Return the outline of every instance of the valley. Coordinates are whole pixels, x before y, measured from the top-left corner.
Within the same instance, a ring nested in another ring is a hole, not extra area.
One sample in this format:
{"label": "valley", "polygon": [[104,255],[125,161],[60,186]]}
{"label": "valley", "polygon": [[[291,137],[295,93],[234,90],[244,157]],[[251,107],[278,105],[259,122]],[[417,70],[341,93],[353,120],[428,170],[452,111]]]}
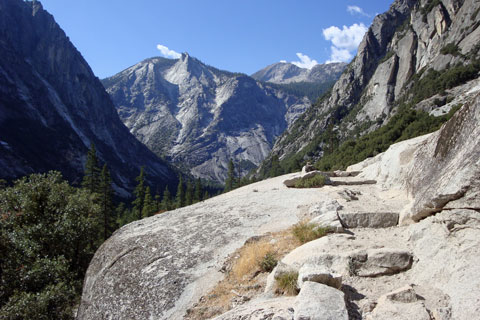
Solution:
{"label": "valley", "polygon": [[[480,3],[475,0],[393,0],[386,12],[375,15],[349,3],[342,11],[355,24],[308,30],[309,36],[271,26],[272,33],[263,40],[270,45],[298,40],[314,43],[321,35],[331,42],[331,56],[322,63],[296,50],[299,61],[288,62],[278,55],[250,74],[222,70],[204,62],[212,59],[177,52],[159,43],[155,46],[162,56],[145,53],[135,40],[145,40],[156,22],[180,14],[183,22],[154,32],[160,38],[182,31],[196,53],[203,38],[196,33],[204,24],[212,26],[208,36],[224,31],[217,65],[227,65],[249,50],[228,57],[227,30],[237,22],[233,17],[220,28],[207,19],[196,25],[197,12],[217,14],[220,7],[183,2],[184,11],[171,10],[172,3],[142,11],[147,27],[125,6],[86,12],[94,19],[101,15],[102,27],[97,34],[67,35],[40,1],[0,0],[0,319],[230,319],[460,320],[477,318],[480,311],[478,270],[480,251]],[[111,43],[128,43],[128,50],[109,57],[112,61],[137,51],[144,56],[130,55],[111,76],[99,78],[86,61],[99,62],[75,46],[93,38],[110,50]],[[255,15],[245,15],[248,40],[263,32]],[[122,13],[129,31],[119,34],[110,26]],[[230,34],[238,50],[250,42]],[[75,19],[61,15],[62,27],[71,28]],[[254,50],[259,62],[264,53],[257,42]],[[317,20],[295,20],[315,27]],[[109,39],[99,37],[107,30]]]}

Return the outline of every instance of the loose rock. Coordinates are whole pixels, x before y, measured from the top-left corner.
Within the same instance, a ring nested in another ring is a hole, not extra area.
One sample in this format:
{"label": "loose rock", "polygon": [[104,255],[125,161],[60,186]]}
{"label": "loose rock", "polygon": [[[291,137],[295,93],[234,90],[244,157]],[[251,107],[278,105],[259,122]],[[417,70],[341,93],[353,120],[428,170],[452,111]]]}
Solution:
{"label": "loose rock", "polygon": [[328,320],[332,319],[339,320],[348,320],[348,314],[345,303],[343,292],[328,286],[314,282],[308,281],[304,283],[302,288],[294,303],[294,320]]}

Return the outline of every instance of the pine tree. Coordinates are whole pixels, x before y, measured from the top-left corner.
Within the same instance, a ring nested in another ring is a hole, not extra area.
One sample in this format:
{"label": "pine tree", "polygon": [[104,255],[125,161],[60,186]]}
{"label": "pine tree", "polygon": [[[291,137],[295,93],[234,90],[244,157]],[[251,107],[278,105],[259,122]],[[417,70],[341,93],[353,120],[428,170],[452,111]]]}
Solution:
{"label": "pine tree", "polygon": [[143,218],[148,217],[154,214],[155,212],[155,204],[153,200],[151,195],[151,191],[149,186],[147,186],[145,190],[145,196],[142,211],[142,216]]}
{"label": "pine tree", "polygon": [[123,226],[124,225],[136,220],[136,217],[134,217],[131,210],[125,206],[123,202],[119,204],[115,210],[117,218],[116,217],[116,222],[119,227]]}
{"label": "pine tree", "polygon": [[208,191],[207,190],[204,192],[203,199],[204,200],[206,200],[210,198],[210,195]]}
{"label": "pine tree", "polygon": [[162,210],[161,205],[161,196],[157,193],[155,196],[154,205],[155,203],[155,211],[158,212]]}
{"label": "pine tree", "polygon": [[163,210],[168,211],[172,209],[172,203],[171,194],[168,188],[168,186],[166,186],[164,191],[163,194],[161,206],[162,211]]}
{"label": "pine tree", "polygon": [[200,178],[197,178],[195,186],[194,197],[194,203],[202,201],[203,189],[202,183]]}
{"label": "pine tree", "polygon": [[176,207],[179,208],[185,206],[185,195],[182,176],[180,176],[179,181],[178,188],[177,186],[176,201]]}
{"label": "pine tree", "polygon": [[194,189],[193,185],[191,181],[187,181],[185,200],[186,205],[190,205],[193,204],[194,190]]}
{"label": "pine tree", "polygon": [[227,178],[225,182],[225,192],[227,192],[233,190],[235,186],[235,169],[234,164],[232,159],[229,160],[228,169],[228,174]]}
{"label": "pine tree", "polygon": [[92,143],[89,150],[87,154],[87,158],[85,166],[84,177],[83,176],[82,186],[91,192],[98,192],[100,170],[98,160],[96,153],[95,145]]}
{"label": "pine tree", "polygon": [[99,196],[100,204],[102,212],[102,222],[101,222],[103,234],[103,239],[106,240],[110,235],[113,228],[114,230],[113,221],[113,211],[114,213],[113,196],[114,192],[113,191],[111,178],[110,171],[105,163],[100,174],[99,189]]}
{"label": "pine tree", "polygon": [[274,177],[278,176],[282,174],[282,170],[280,166],[279,156],[275,155],[272,157],[271,164],[271,166],[269,172],[269,177]]}
{"label": "pine tree", "polygon": [[136,179],[137,183],[137,185],[134,191],[135,199],[132,203],[133,205],[133,213],[137,220],[142,218],[142,212],[144,204],[145,194],[145,176],[144,167],[142,166],[140,170],[140,174],[139,175]]}

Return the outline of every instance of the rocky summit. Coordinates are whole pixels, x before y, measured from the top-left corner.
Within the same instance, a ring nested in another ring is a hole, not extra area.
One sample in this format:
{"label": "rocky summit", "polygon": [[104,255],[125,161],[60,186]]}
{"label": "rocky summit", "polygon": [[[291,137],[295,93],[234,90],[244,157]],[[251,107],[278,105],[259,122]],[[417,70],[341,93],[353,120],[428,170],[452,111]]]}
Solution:
{"label": "rocky summit", "polygon": [[33,172],[45,172],[51,170],[58,170],[71,181],[78,182],[82,178],[87,151],[91,144],[95,144],[99,158],[110,166],[118,195],[128,196],[133,187],[134,178],[139,174],[140,166],[145,165],[150,180],[161,186],[166,184],[175,185],[176,175],[169,165],[157,157],[136,139],[122,123],[109,97],[98,78],[94,74],[87,63],[49,13],[45,11],[40,3],[36,1],[0,0],[0,178],[11,180]]}
{"label": "rocky summit", "polygon": [[190,171],[194,176],[222,182],[226,179],[229,159],[232,158],[242,175],[259,165],[269,153],[277,137],[285,131],[311,104],[308,98],[294,95],[259,82],[248,76],[219,70],[207,65],[185,53],[178,59],[153,58],[145,60],[103,81],[104,85],[115,104],[121,118],[133,134],[159,156],[165,157]]}
{"label": "rocky summit", "polygon": [[291,63],[279,62],[268,66],[251,75],[254,79],[261,81],[279,84],[284,84],[300,82],[317,83],[328,83],[337,80],[341,75],[347,64],[342,62],[338,63],[318,64],[310,69],[299,67]]}

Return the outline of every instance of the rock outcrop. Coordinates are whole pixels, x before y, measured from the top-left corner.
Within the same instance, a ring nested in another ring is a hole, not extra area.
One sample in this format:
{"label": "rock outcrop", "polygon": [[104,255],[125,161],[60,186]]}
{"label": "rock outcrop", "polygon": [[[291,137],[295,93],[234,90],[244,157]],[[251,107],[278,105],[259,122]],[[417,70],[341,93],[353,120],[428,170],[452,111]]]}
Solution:
{"label": "rock outcrop", "polygon": [[95,76],[87,63],[49,13],[44,10],[38,1],[0,0],[0,178],[13,179],[30,173],[58,170],[71,181],[79,182],[82,176],[87,152],[91,142],[95,144],[99,158],[108,163],[118,193],[123,196],[127,196],[142,165],[146,167],[147,174],[152,183],[161,186],[167,184],[175,185],[175,172],[137,140],[122,123],[108,95],[99,80]]}
{"label": "rock outcrop", "polygon": [[145,60],[109,78],[102,80],[116,106],[121,118],[133,134],[159,156],[165,157],[190,171],[194,176],[218,181],[223,183],[227,176],[229,158],[233,159],[238,170],[244,175],[263,161],[270,151],[276,138],[286,130],[311,104],[308,98],[293,95],[259,82],[243,74],[222,71],[206,65],[185,53],[178,59],[153,58]]}

